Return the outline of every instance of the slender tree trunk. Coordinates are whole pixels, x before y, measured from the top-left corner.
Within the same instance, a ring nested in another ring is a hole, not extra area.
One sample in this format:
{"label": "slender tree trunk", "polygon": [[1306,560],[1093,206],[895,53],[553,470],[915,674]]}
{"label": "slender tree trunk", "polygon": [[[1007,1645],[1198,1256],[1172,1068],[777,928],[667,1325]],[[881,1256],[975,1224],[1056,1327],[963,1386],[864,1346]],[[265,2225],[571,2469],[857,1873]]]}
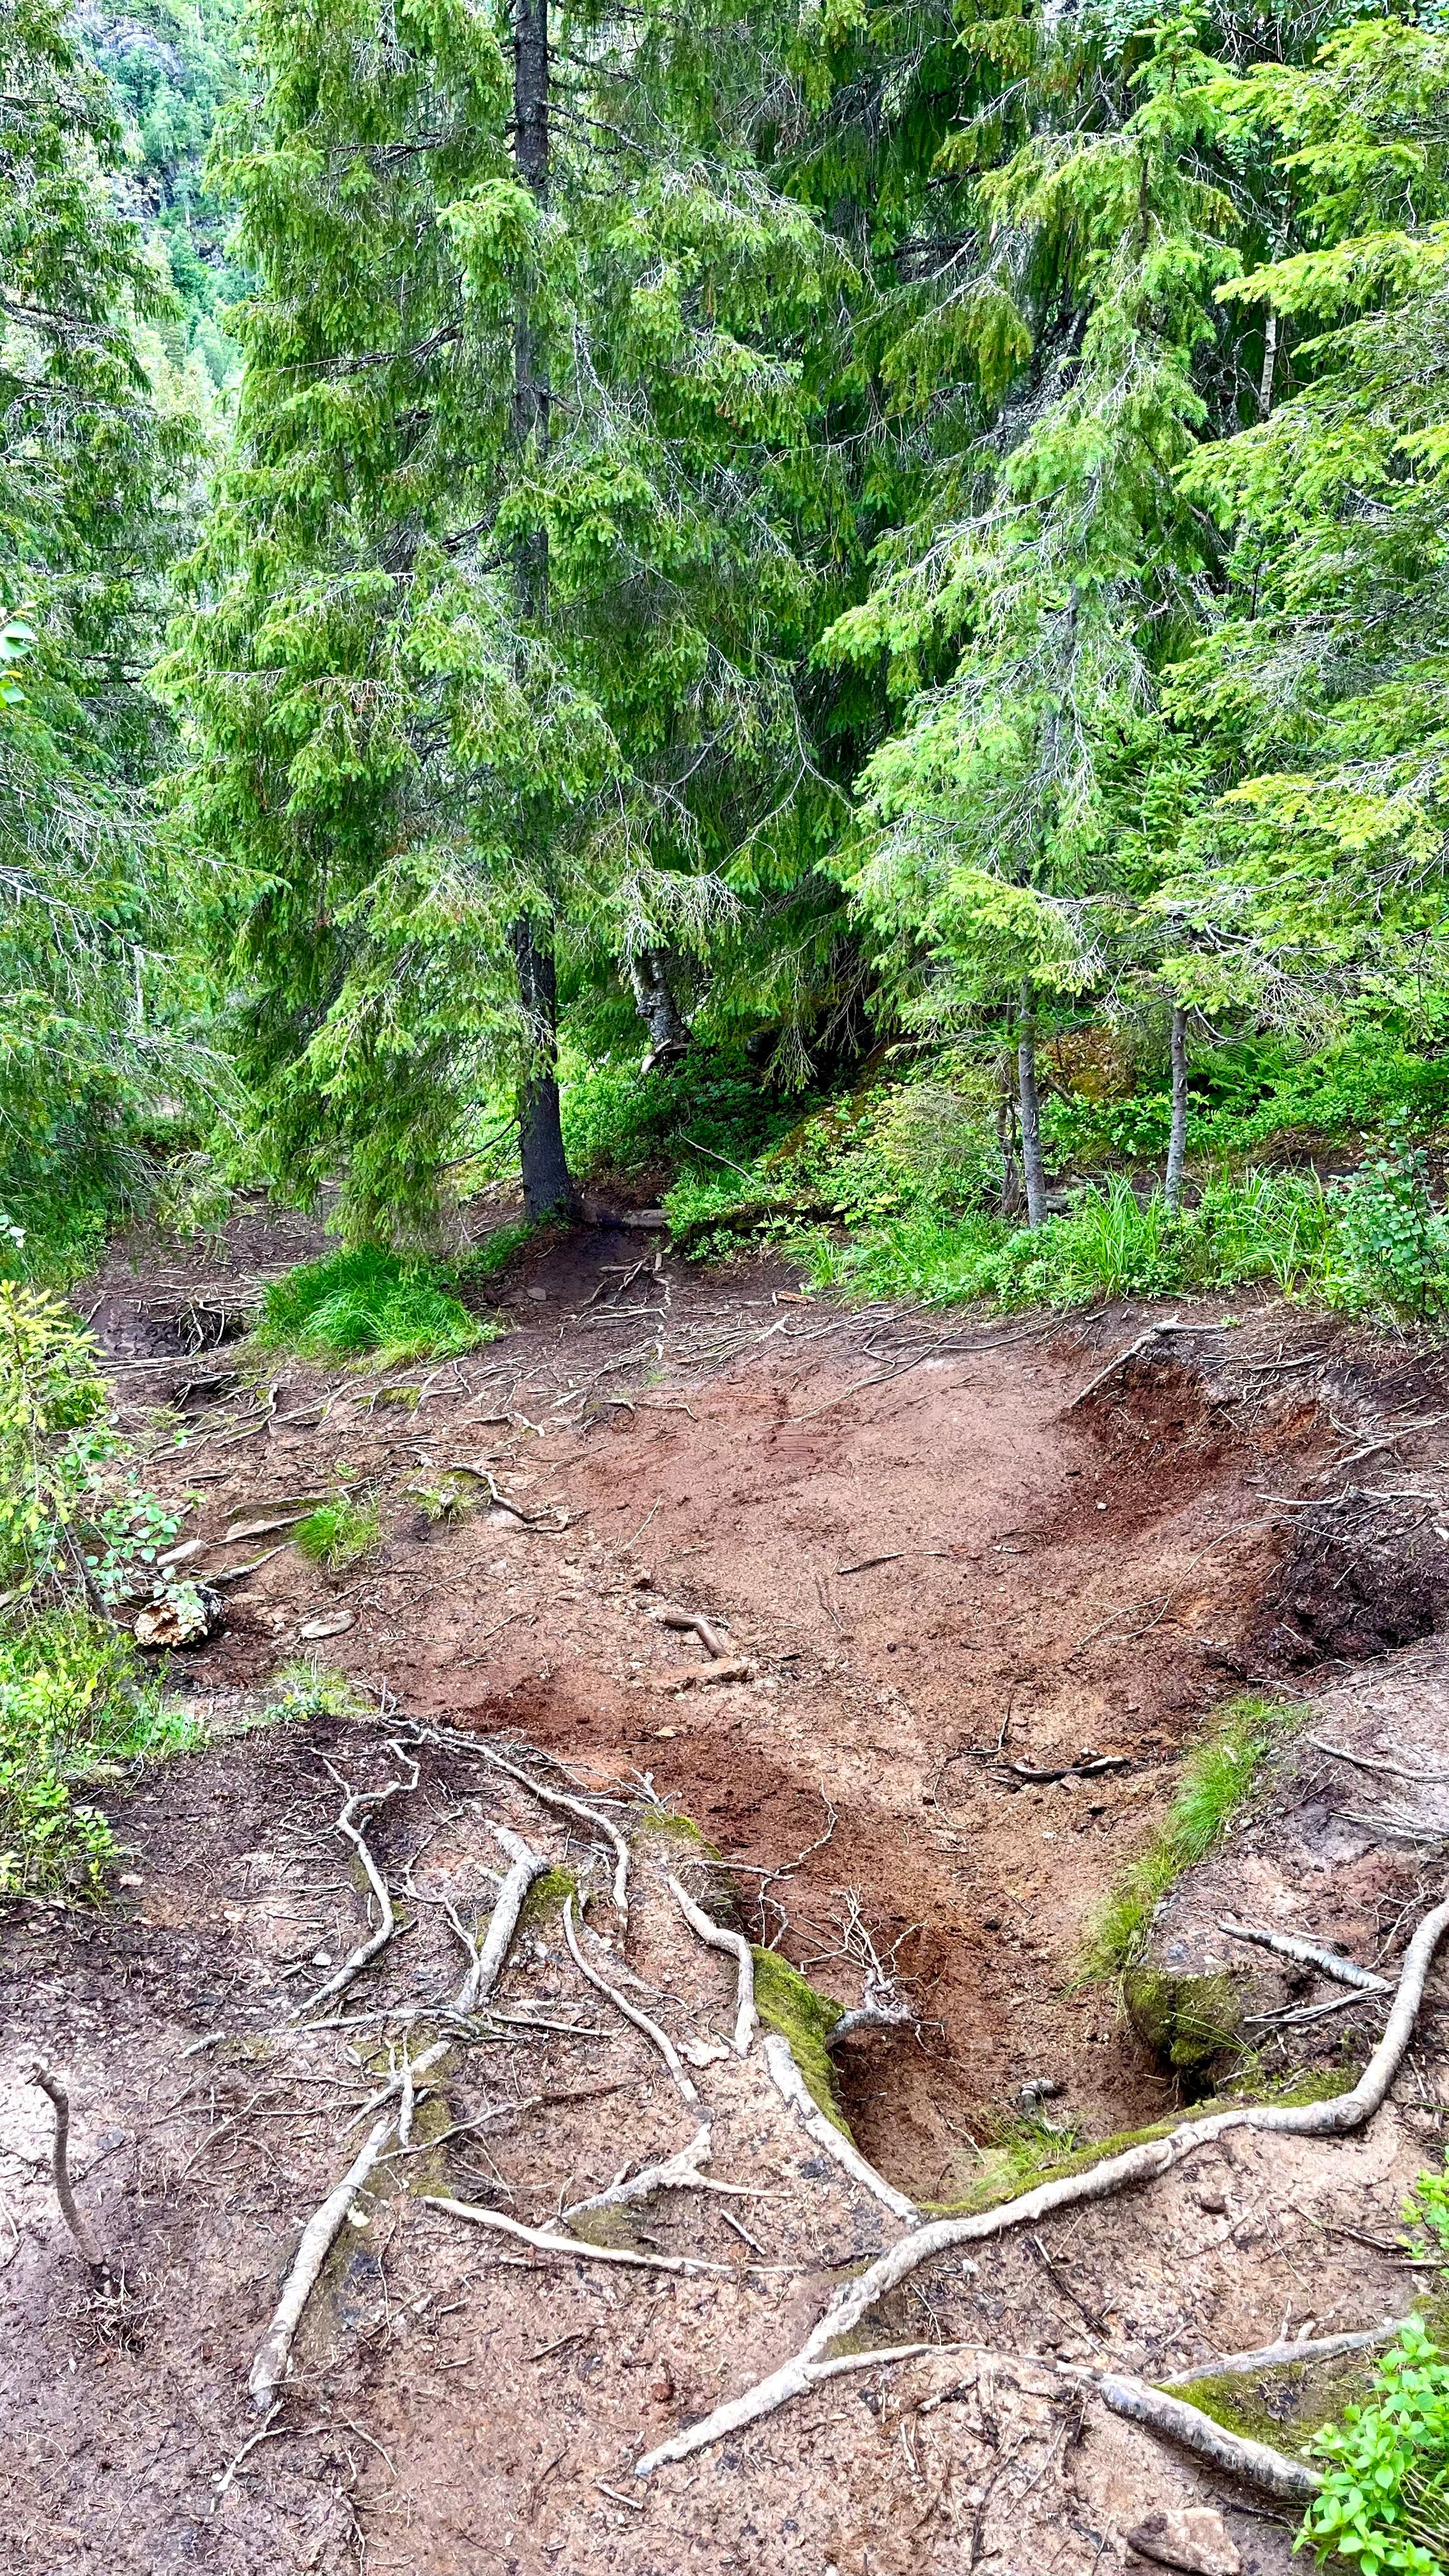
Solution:
{"label": "slender tree trunk", "polygon": [[656,950],[646,949],[630,959],[629,968],[638,1013],[649,1031],[651,1045],[650,1064],[661,1054],[681,1052],[689,1043],[689,1032],[676,1003],[663,959]]}
{"label": "slender tree trunk", "polygon": [[[525,1026],[525,1065],[518,1091],[522,1175],[526,1215],[536,1220],[573,1205],[575,1194],[563,1143],[557,1075],[557,984],[551,928],[524,913],[514,921],[510,935]],[[549,181],[549,47],[548,0],[514,0],[514,154],[517,173],[541,208],[547,201]],[[521,279],[515,304],[513,430],[516,446],[546,450],[549,429],[549,383],[535,325],[531,279]],[[541,529],[525,537],[517,548],[515,568],[520,611],[525,619],[542,621],[549,605],[547,536]]]}
{"label": "slender tree trunk", "polygon": [[1266,419],[1271,411],[1273,395],[1278,329],[1278,316],[1271,308],[1266,318],[1264,354],[1258,393],[1259,416]]}
{"label": "slender tree trunk", "polygon": [[1164,1199],[1168,1211],[1175,1214],[1179,1209],[1185,1161],[1188,1095],[1187,1014],[1183,1005],[1174,1002],[1171,1023],[1171,1122],[1164,1188]]}
{"label": "slender tree trunk", "polygon": [[1046,1219],[1046,1193],[1040,1141],[1039,1105],[1036,1074],[1036,1023],[1030,987],[1023,984],[1018,1043],[1018,1091],[1022,1168],[1026,1197],[1028,1228],[1037,1229]]}
{"label": "slender tree trunk", "polygon": [[526,1216],[534,1221],[571,1206],[575,1195],[562,1137],[556,1065],[556,972],[552,945],[537,941],[530,917],[522,915],[512,926],[511,937],[521,1003],[526,1023],[526,1067],[518,1087],[521,1164]]}
{"label": "slender tree trunk", "polygon": [[1002,1161],[1002,1177],[999,1212],[1003,1218],[1013,1218],[1022,1205],[1021,1181],[1014,1146],[1014,1098],[1011,1077],[1003,1065],[1002,1084],[996,1111],[996,1133]]}

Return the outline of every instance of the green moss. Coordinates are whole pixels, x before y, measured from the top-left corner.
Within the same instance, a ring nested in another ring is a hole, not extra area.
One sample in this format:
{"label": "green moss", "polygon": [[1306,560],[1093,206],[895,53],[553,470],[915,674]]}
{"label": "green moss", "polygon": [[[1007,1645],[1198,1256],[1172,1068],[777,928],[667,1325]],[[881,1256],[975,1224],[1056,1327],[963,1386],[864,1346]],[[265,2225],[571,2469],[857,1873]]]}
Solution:
{"label": "green moss", "polygon": [[561,1915],[565,1903],[571,1895],[577,1904],[579,1893],[577,1879],[566,1869],[554,1864],[533,1881],[521,1910],[519,1920],[520,1928],[537,1928],[554,1916]]}
{"label": "green moss", "polygon": [[1202,2077],[1213,2064],[1235,2049],[1241,2024],[1241,2004],[1235,1979],[1227,1973],[1185,1975],[1140,1966],[1127,1971],[1122,1980],[1123,2001],[1133,2030],[1161,2066],[1187,2080]]}
{"label": "green moss", "polygon": [[1169,2393],[1194,2406],[1230,2433],[1268,2445],[1291,2456],[1306,2456],[1314,2433],[1341,2414],[1347,2404],[1364,2402],[1372,2387],[1382,2354],[1370,2349],[1318,2362],[1281,2364],[1251,2374],[1211,2373],[1189,2383],[1175,2385]]}
{"label": "green moss", "polygon": [[772,1950],[753,1946],[756,2005],[762,2024],[786,2038],[810,2096],[836,2127],[849,2134],[837,2091],[836,2070],[824,2041],[845,2008],[817,1991],[808,1980]]}

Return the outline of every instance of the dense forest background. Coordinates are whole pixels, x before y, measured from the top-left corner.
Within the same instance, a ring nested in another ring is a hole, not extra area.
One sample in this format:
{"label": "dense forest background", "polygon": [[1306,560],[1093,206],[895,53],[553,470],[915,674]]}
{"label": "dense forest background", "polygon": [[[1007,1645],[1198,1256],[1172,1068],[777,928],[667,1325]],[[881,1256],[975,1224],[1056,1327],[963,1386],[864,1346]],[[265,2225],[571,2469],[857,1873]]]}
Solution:
{"label": "dense forest background", "polygon": [[455,1263],[479,1197],[521,1187],[528,1222],[638,1175],[691,1246],[786,1235],[823,1278],[933,1295],[1062,1296],[1259,1276],[1426,1315],[1449,1298],[1436,1140],[1449,1119],[1443,883],[1449,38],[1433,8],[933,5],[591,5],[141,0],[134,10],[3,0],[0,165],[4,498],[0,506],[0,1199],[11,1268],[74,1278],[121,1219],[207,1224],[241,1182],[328,1207],[343,1238]]}

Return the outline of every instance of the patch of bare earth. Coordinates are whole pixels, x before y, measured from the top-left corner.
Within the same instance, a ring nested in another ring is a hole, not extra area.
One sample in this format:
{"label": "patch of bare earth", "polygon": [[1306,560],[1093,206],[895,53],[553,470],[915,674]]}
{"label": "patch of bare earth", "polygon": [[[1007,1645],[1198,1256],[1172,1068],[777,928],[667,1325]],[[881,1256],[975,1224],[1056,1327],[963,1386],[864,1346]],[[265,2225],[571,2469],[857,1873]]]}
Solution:
{"label": "patch of bare earth", "polygon": [[[1162,2375],[1314,2319],[1323,2333],[1406,2306],[1411,2278],[1379,2251],[1441,2114],[1431,2055],[1359,2142],[1225,2138],[1147,2190],[928,2266],[881,2308],[866,2339],[931,2347],[903,2364],[846,2370],[752,2427],[638,2480],[635,2462],[798,2348],[839,2282],[908,2223],[838,2165],[776,2086],[761,2046],[733,2055],[733,1966],[690,1933],[665,1883],[671,1868],[851,2004],[876,1960],[892,1965],[916,2024],[843,2044],[838,2069],[854,2136],[873,2166],[919,2205],[960,2195],[1023,2081],[1060,2084],[1050,2110],[1092,2137],[1162,2116],[1178,2095],[1076,1961],[1085,1920],[1171,1796],[1183,1742],[1229,1688],[1429,1638],[1439,1612],[1441,1541],[1371,1497],[1416,1484],[1434,1385],[1346,1330],[1272,1309],[1196,1307],[1073,1401],[1154,1319],[1116,1310],[1078,1326],[842,1313],[804,1299],[781,1267],[692,1271],[624,1228],[573,1233],[508,1280],[509,1337],[459,1361],[373,1376],[238,1362],[235,1339],[262,1277],[313,1248],[252,1215],[203,1255],[97,1283],[121,1403],[201,1544],[187,1570],[224,1576],[225,1630],[173,1673],[220,1726],[259,1704],[278,1665],[312,1655],[349,1673],[383,1714],[241,1734],[109,1795],[132,1884],[94,1918],[28,1908],[3,1930],[0,2566],[541,2572],[1095,2570],[1147,2510],[1203,2500],[1206,2479],[1088,2402],[1073,2361]],[[442,2037],[411,2136],[359,2187],[303,2323],[275,2415],[249,2411],[245,2384],[303,2227],[358,2152],[378,2085]],[[555,1904],[525,1920],[488,2016],[445,2020],[464,1962],[456,1925],[486,1922],[506,1860],[498,1824],[574,1875],[587,1906],[584,1958],[670,2035],[697,2101],[572,1958]],[[683,2147],[709,2123],[711,2181],[614,2210],[601,2232],[621,2261],[539,2246],[435,2207],[441,2196],[558,2233],[561,2212]],[[1428,1892],[1421,1845],[1364,1828],[1331,1921],[1395,1959]],[[48,2112],[24,2078],[39,2051],[75,2095],[77,2186],[126,2290],[98,2297],[56,2218],[44,2163]],[[279,1533],[228,1538],[341,1484],[376,1493],[383,1540],[360,1567],[329,1577]],[[397,1780],[368,1829],[401,1929],[331,2005],[300,2011],[377,1920],[337,1820],[346,1791]],[[611,1820],[635,1847],[628,1921],[614,1910],[609,1838],[488,1762],[493,1746]],[[1287,2527],[1213,2493],[1246,2569],[1286,2567]],[[1233,1843],[1221,1899],[1292,1915],[1311,1879],[1236,1888]],[[1332,1468],[1383,1430],[1369,1501]],[[661,1825],[658,1802],[695,1820],[729,1877]],[[438,1523],[425,1506],[449,1480],[478,1500]],[[712,1637],[663,1622],[661,1609],[702,1615]]]}

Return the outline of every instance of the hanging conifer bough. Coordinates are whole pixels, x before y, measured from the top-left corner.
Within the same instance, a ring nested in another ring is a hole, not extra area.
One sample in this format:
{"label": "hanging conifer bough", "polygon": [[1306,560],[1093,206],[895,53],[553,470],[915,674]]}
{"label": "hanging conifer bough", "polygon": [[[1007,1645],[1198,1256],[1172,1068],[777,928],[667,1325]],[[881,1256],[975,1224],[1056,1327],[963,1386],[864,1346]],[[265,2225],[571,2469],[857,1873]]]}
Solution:
{"label": "hanging conifer bough", "polygon": [[223,135],[220,152],[259,292],[240,318],[247,353],[236,459],[220,488],[166,676],[194,726],[187,812],[224,874],[211,930],[236,997],[238,1039],[279,1177],[305,1193],[342,1168],[351,1230],[382,1233],[433,1219],[491,1084],[514,1080],[529,1214],[569,1203],[555,1062],[559,998],[591,977],[659,979],[661,956],[695,956],[736,935],[743,883],[795,871],[803,801],[821,798],[791,683],[818,579],[800,533],[818,498],[800,356],[838,262],[810,214],[771,189],[739,125],[740,57],[683,12],[569,20],[564,43],[541,0],[490,17],[451,0],[409,0],[381,19],[359,0],[301,9],[266,0],[256,23],[264,105]]}

